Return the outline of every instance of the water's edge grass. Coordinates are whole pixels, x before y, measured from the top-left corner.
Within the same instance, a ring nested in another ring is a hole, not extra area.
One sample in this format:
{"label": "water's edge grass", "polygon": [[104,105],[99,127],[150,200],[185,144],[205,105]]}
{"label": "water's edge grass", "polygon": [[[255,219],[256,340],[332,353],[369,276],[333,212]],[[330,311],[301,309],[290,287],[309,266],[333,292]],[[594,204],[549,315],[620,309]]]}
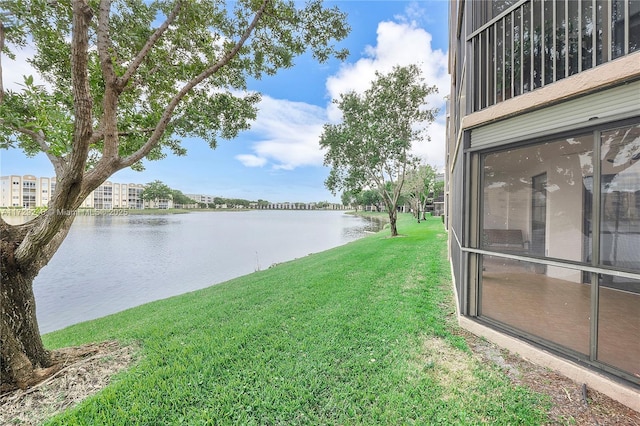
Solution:
{"label": "water's edge grass", "polygon": [[135,342],[140,348],[135,365],[116,376],[105,390],[50,420],[47,424],[65,425],[106,424],[112,425],[161,424],[362,424],[540,424],[546,421],[547,400],[543,397],[513,384],[504,373],[491,365],[481,364],[471,353],[456,324],[449,265],[446,256],[446,233],[439,218],[429,218],[418,225],[410,215],[399,215],[399,238],[389,238],[387,230],[336,248],[282,264],[191,293],[151,303],[44,335],[45,344],[52,349],[114,339],[124,344]]}

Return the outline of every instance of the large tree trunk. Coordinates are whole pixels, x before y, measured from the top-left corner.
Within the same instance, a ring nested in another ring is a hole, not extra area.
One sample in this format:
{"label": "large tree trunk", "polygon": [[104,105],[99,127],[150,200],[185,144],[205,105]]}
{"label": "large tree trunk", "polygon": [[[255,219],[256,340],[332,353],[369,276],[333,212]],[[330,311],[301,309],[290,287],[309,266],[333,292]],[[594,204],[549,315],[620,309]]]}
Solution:
{"label": "large tree trunk", "polygon": [[391,232],[391,236],[394,237],[398,235],[396,221],[397,223],[397,210],[395,209],[389,209],[389,216]]}
{"label": "large tree trunk", "polygon": [[[51,358],[42,341],[36,316],[36,307],[33,289],[33,281],[43,266],[47,264],[66,236],[73,220],[73,216],[62,219],[52,217],[55,212],[50,212],[23,225],[10,226],[0,218],[0,279],[1,283],[0,296],[0,389],[7,390],[17,387],[24,389],[38,382],[51,373],[47,368],[51,366]],[[26,236],[36,228],[56,219],[60,222],[56,223],[58,231],[48,244],[41,248],[31,247],[30,251],[36,251],[35,256],[29,256],[29,261],[21,262],[17,252],[20,246],[24,249]]]}
{"label": "large tree trunk", "polygon": [[2,288],[0,292],[0,303],[2,307],[0,318],[0,338],[2,363],[1,372],[1,380],[3,388],[16,386],[25,389],[38,380],[37,369],[49,367],[51,362],[49,353],[44,347],[40,334],[36,316],[35,301],[32,288],[32,280],[18,271],[14,271],[7,274],[3,270],[2,277]]}
{"label": "large tree trunk", "polygon": [[50,354],[43,345],[36,316],[36,308],[33,290],[33,281],[39,272],[51,259],[66,237],[75,217],[76,210],[91,191],[102,182],[101,177],[83,180],[81,173],[79,177],[64,175],[58,179],[58,189],[51,201],[49,209],[37,217],[22,225],[9,225],[0,217],[0,389],[7,390],[19,387],[23,389],[32,386],[56,371],[57,367],[53,367]]}

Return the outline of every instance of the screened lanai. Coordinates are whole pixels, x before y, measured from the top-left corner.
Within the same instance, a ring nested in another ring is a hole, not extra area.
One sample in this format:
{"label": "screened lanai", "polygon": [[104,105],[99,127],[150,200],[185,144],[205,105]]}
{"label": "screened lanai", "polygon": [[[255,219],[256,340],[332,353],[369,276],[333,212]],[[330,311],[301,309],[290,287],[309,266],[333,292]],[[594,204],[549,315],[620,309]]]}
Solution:
{"label": "screened lanai", "polygon": [[478,246],[486,254],[480,255],[478,303],[479,317],[496,323],[519,334],[574,355],[579,359],[613,369],[636,382],[640,382],[640,315],[640,282],[637,278],[640,271],[640,124],[633,122],[618,126],[596,129],[542,141],[533,141],[507,149],[498,149],[480,154],[481,186],[479,201],[480,217]]}

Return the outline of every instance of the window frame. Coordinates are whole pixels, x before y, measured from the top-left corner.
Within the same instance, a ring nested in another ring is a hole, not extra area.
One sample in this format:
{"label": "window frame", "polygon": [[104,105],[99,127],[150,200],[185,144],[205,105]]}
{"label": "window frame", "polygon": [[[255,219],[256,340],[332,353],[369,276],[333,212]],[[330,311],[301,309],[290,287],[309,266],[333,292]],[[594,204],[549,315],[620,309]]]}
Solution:
{"label": "window frame", "polygon": [[[574,357],[580,361],[640,385],[640,379],[628,372],[599,360],[597,356],[598,350],[598,343],[601,276],[610,275],[640,281],[640,271],[628,271],[616,266],[602,265],[600,261],[601,207],[601,159],[601,146],[601,134],[616,129],[640,125],[640,117],[614,121],[607,123],[581,127],[541,137],[522,140],[518,142],[477,149],[466,148],[465,155],[470,162],[479,164],[468,176],[477,183],[475,190],[476,195],[469,198],[471,211],[477,212],[477,224],[473,227],[474,219],[469,215],[463,219],[463,227],[474,230],[466,241],[462,243],[461,250],[469,258],[478,260],[468,263],[469,269],[465,287],[466,293],[476,296],[468,300],[468,313],[479,321],[516,335],[526,340]],[[593,254],[590,262],[559,259],[547,256],[538,256],[498,252],[484,249],[480,243],[483,220],[480,216],[484,210],[485,198],[482,192],[485,184],[484,172],[485,158],[489,154],[539,145],[571,137],[590,135],[593,141],[593,182],[591,250]],[[532,263],[541,265],[571,269],[581,272],[589,277],[591,312],[589,354],[586,356],[570,348],[492,319],[482,315],[482,261],[485,256],[489,256]],[[469,191],[470,196],[475,191]]]}

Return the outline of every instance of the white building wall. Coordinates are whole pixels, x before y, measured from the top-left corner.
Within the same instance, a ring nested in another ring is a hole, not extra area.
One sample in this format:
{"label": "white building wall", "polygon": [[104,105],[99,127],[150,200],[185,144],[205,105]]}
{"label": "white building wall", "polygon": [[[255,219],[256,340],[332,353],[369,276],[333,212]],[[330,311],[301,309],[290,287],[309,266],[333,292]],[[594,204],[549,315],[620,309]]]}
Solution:
{"label": "white building wall", "polygon": [[22,177],[15,175],[5,176],[1,177],[0,182],[0,207],[16,207],[20,206],[21,193]]}
{"label": "white building wall", "polygon": [[[19,207],[28,208],[47,207],[52,200],[56,187],[56,177],[38,177],[31,175],[0,176],[0,207],[6,208],[11,207]],[[118,208],[144,208],[140,198],[140,194],[145,186],[141,184],[121,184],[107,181],[90,194],[82,203],[80,208],[101,208],[105,209]],[[132,190],[131,198],[128,189]]]}
{"label": "white building wall", "polygon": [[37,185],[37,206],[48,206],[52,194],[51,191],[51,179],[47,177],[39,177]]}

